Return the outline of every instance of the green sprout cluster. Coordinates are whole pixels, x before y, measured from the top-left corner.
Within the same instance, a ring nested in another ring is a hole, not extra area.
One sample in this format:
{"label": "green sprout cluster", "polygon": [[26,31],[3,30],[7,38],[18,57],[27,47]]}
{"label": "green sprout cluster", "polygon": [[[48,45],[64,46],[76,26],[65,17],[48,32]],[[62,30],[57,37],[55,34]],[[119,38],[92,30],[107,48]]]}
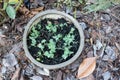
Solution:
{"label": "green sprout cluster", "polygon": [[[64,59],[67,59],[70,55],[74,53],[74,52],[70,50],[72,48],[71,44],[73,43],[75,39],[75,35],[73,34],[75,30],[76,29],[72,28],[71,29],[68,34],[63,35],[62,33],[56,33],[59,26],[62,30],[63,28],[64,27],[68,25],[67,23],[53,24],[51,23],[53,22],[47,21],[47,23],[45,27],[46,30],[48,30],[48,32],[53,34],[52,38],[48,39],[50,40],[44,39],[43,39],[38,43],[36,40],[37,37],[39,37],[40,33],[38,30],[37,31],[35,26],[32,27],[31,32],[29,38],[31,41],[31,46],[38,47],[39,49],[38,53],[37,51],[38,58],[35,58],[39,61],[41,61],[41,57],[47,56],[45,57],[53,59],[54,57],[55,59],[55,54],[57,54],[56,50],[62,50],[64,51],[62,56],[60,56]],[[59,47],[57,45],[58,41],[59,43],[61,39],[63,41],[63,45]],[[39,24],[37,24],[38,29],[41,29],[41,25]],[[47,46],[47,51],[46,49]]]}
{"label": "green sprout cluster", "polygon": [[49,24],[46,26],[46,29],[50,32],[51,32],[55,33],[57,30],[56,26],[54,26],[50,21],[46,22]]}
{"label": "green sprout cluster", "polygon": [[39,35],[39,31],[36,30],[34,26],[32,28],[32,32],[29,37],[32,42],[31,43],[32,46],[35,46],[36,44],[36,39]]}
{"label": "green sprout cluster", "polygon": [[73,28],[71,28],[70,32],[66,35],[65,36],[63,39],[65,41],[64,45],[63,49],[64,47],[64,54],[62,56],[65,60],[67,57],[73,53],[74,52],[70,51],[71,46],[72,48],[71,43],[74,42],[75,36],[74,37],[73,33],[75,29]]}

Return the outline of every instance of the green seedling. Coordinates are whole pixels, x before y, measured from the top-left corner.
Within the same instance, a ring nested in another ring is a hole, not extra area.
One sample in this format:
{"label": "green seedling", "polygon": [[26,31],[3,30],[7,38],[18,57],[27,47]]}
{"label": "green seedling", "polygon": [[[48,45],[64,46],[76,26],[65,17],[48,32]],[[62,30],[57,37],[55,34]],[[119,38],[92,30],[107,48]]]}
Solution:
{"label": "green seedling", "polygon": [[47,51],[45,51],[44,55],[49,58],[54,58],[54,54],[51,53]]}
{"label": "green seedling", "polygon": [[63,59],[69,58],[67,57],[73,53],[73,52],[68,49],[70,48],[65,47],[64,50],[64,54],[62,56]]}
{"label": "green seedling", "polygon": [[74,40],[75,36],[74,37],[73,33],[75,29],[71,28],[70,32],[68,32],[70,33],[66,35],[66,36],[62,39],[66,42],[64,43],[66,47],[66,45],[70,45],[70,42],[71,44]]}
{"label": "green seedling", "polygon": [[49,24],[46,26],[46,29],[50,32],[51,32],[55,33],[57,30],[56,26],[54,26],[50,21],[46,22]]}
{"label": "green seedling", "polygon": [[56,40],[57,42],[62,36],[62,34],[58,34],[58,35],[52,37]]}

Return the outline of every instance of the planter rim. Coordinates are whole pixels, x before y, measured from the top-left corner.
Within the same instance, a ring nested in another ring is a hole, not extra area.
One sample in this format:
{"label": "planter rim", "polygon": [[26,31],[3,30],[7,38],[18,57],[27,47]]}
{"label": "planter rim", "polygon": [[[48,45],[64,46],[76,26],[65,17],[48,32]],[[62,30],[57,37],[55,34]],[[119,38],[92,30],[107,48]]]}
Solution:
{"label": "planter rim", "polygon": [[[42,68],[51,69],[55,69],[59,68],[64,67],[70,64],[76,60],[78,58],[82,51],[84,46],[84,36],[82,28],[79,24],[76,19],[75,19],[71,16],[63,12],[55,10],[47,10],[39,13],[30,20],[25,27],[25,30],[23,36],[23,48],[25,52],[25,54],[28,58],[28,60],[29,58],[31,62],[38,66]],[[66,18],[68,18],[75,26],[78,30],[79,31],[80,39],[80,44],[78,50],[72,58],[64,62],[57,64],[53,65],[49,65],[41,63],[35,60],[30,53],[27,46],[27,38],[28,32],[30,27],[33,23],[34,22],[39,18],[42,16],[47,15],[49,14],[55,14],[63,16]]]}

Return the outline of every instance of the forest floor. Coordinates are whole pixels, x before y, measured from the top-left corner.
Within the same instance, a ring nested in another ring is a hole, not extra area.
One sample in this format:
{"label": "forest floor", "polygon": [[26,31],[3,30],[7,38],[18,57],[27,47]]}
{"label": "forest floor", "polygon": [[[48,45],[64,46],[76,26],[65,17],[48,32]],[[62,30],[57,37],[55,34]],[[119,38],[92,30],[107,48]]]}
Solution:
{"label": "forest floor", "polygon": [[[117,5],[110,8],[104,11],[100,11],[95,13],[83,14],[80,10],[76,10],[76,18],[82,27],[84,31],[85,39],[85,43],[84,48],[81,54],[77,60],[71,64],[63,68],[58,69],[54,70],[50,70],[50,75],[46,77],[47,72],[45,73],[41,72],[41,68],[38,67],[32,63],[30,61],[25,55],[23,48],[22,40],[25,26],[33,16],[39,12],[41,12],[49,9],[53,9],[65,12],[71,15],[72,16],[74,16],[74,12],[71,10],[66,8],[66,6],[58,7],[58,8],[53,5],[54,1],[55,0],[45,0],[39,4],[37,3],[33,3],[32,2],[31,7],[35,9],[28,9],[24,6],[21,6],[19,10],[15,19],[13,20],[10,19],[0,25],[0,80],[77,80],[76,77],[78,70],[79,66],[85,58],[93,57],[95,56],[99,56],[101,57],[96,60],[96,66],[94,72],[90,75],[85,78],[79,80],[120,80],[120,6]],[[42,5],[40,6],[38,8],[38,5]],[[35,11],[36,7],[37,5],[37,11],[36,9]]]}

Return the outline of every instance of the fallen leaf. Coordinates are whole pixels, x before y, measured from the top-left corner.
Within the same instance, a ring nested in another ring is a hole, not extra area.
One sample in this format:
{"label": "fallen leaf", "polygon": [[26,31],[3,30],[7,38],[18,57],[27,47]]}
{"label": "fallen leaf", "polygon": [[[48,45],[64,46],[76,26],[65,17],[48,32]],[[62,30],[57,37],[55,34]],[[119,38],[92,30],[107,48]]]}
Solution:
{"label": "fallen leaf", "polygon": [[19,7],[19,12],[21,13],[26,17],[28,17],[29,13],[30,15],[30,10],[25,7],[26,6],[21,5],[20,9]]}
{"label": "fallen leaf", "polygon": [[39,13],[39,11],[31,11],[31,12],[30,16],[32,13],[33,16]]}
{"label": "fallen leaf", "polygon": [[44,9],[44,7],[39,7],[37,8],[31,10],[33,11],[40,11]]}
{"label": "fallen leaf", "polygon": [[17,69],[12,77],[12,79],[10,80],[18,80],[18,79],[20,75],[19,74],[21,69],[19,68],[17,68]]}
{"label": "fallen leaf", "polygon": [[26,7],[22,5],[19,9],[20,12],[26,16],[24,17],[29,17],[30,18],[37,14],[44,9],[44,7],[40,7],[33,9],[30,10],[26,8]]}
{"label": "fallen leaf", "polygon": [[90,42],[92,46],[93,44],[93,38],[90,38]]}
{"label": "fallen leaf", "polygon": [[0,37],[0,46],[5,46],[7,41],[5,38]]}
{"label": "fallen leaf", "polygon": [[77,78],[79,79],[89,76],[94,70],[96,66],[96,57],[90,57],[92,58],[87,58],[83,60],[83,61],[80,65],[78,71]]}

